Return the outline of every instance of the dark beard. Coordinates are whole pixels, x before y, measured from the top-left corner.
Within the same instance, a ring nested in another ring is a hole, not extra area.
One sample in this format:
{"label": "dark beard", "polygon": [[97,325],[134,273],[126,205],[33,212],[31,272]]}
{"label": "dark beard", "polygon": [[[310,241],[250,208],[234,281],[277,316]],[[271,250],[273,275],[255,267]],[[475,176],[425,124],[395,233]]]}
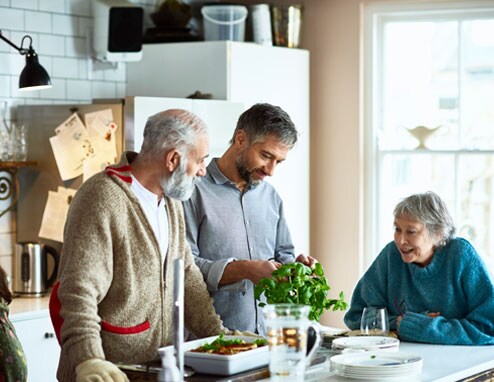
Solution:
{"label": "dark beard", "polygon": [[262,181],[263,180],[257,179],[253,179],[252,172],[247,169],[247,168],[241,160],[237,160],[236,164],[238,173],[244,181],[246,181],[248,186],[255,186],[259,185]]}

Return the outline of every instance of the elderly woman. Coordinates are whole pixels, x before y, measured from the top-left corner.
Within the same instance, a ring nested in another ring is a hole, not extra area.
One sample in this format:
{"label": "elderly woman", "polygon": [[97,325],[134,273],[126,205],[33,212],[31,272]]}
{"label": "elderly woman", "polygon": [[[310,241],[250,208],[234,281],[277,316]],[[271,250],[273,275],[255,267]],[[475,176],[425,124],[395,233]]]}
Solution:
{"label": "elderly woman", "polygon": [[359,329],[361,316],[364,306],[376,306],[387,307],[391,330],[396,330],[401,340],[438,344],[481,345],[494,344],[494,284],[483,262],[471,244],[464,239],[454,237],[455,229],[452,219],[443,201],[433,192],[411,195],[399,203],[394,209],[394,240],[385,247],[357,284],[352,297],[351,306],[344,318],[345,324],[351,329]]}

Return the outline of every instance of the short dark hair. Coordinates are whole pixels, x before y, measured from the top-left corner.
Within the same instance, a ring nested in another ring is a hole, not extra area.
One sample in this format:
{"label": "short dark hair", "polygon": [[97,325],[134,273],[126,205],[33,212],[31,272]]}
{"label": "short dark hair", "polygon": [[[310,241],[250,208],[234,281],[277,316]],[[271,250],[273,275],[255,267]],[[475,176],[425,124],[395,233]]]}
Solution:
{"label": "short dark hair", "polygon": [[437,240],[436,246],[440,247],[446,245],[454,236],[456,229],[452,218],[445,203],[438,195],[431,191],[424,193],[416,194],[409,196],[398,203],[394,210],[394,217],[397,218],[403,215],[412,220],[417,221],[425,225],[426,228]]}
{"label": "short dark hair", "polygon": [[239,130],[243,130],[247,137],[249,144],[264,141],[265,137],[269,135],[273,135],[278,138],[280,142],[292,148],[296,144],[298,134],[294,124],[289,116],[282,108],[266,103],[257,103],[241,114],[238,120],[237,125],[230,143],[233,143],[236,135]]}

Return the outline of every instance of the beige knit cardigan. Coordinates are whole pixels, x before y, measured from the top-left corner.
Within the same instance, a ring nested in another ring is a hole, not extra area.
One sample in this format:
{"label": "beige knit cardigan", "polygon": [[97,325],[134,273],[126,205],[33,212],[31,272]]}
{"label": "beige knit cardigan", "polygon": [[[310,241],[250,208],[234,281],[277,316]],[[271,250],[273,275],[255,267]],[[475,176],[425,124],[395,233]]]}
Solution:
{"label": "beige knit cardigan", "polygon": [[131,179],[128,159],[134,158],[136,153],[124,153],[121,162],[92,177],[81,186],[71,203],[64,231],[64,243],[60,262],[58,298],[61,304],[60,314],[63,321],[61,332],[62,347],[57,376],[60,381],[75,382],[75,366],[90,358],[101,358],[114,362],[141,363],[156,359],[158,348],[172,343],[173,263],[175,259],[183,258],[185,266],[185,327],[199,338],[218,334],[224,329],[221,320],[215,312],[201,273],[194,262],[187,242],[181,202],[165,197],[169,223],[169,244],[164,270],[157,240],[136,197],[130,187]]}

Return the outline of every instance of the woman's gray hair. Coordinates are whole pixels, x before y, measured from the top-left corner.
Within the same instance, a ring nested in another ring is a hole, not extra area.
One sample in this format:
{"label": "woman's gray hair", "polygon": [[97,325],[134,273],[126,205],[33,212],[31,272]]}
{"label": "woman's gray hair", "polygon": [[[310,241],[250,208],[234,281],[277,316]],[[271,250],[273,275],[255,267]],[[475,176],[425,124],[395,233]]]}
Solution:
{"label": "woman's gray hair", "polygon": [[249,144],[252,144],[264,141],[265,137],[269,135],[273,135],[283,144],[287,146],[291,149],[296,143],[298,136],[295,126],[290,117],[282,108],[266,103],[259,103],[254,105],[240,115],[232,138],[229,143],[232,144],[236,135],[239,130],[243,130],[247,137]]}
{"label": "woman's gray hair", "polygon": [[435,246],[440,247],[446,245],[454,236],[456,229],[452,218],[444,202],[438,195],[430,191],[425,193],[416,194],[409,196],[396,205],[394,212],[395,219],[403,215],[412,220],[423,223],[433,239],[436,240]]}
{"label": "woman's gray hair", "polygon": [[181,109],[169,109],[149,117],[144,128],[144,138],[140,153],[141,156],[148,159],[153,159],[172,149],[176,149],[183,155],[187,155],[189,151],[194,145],[199,135],[207,134],[207,126],[200,118],[193,113],[189,111]]}

